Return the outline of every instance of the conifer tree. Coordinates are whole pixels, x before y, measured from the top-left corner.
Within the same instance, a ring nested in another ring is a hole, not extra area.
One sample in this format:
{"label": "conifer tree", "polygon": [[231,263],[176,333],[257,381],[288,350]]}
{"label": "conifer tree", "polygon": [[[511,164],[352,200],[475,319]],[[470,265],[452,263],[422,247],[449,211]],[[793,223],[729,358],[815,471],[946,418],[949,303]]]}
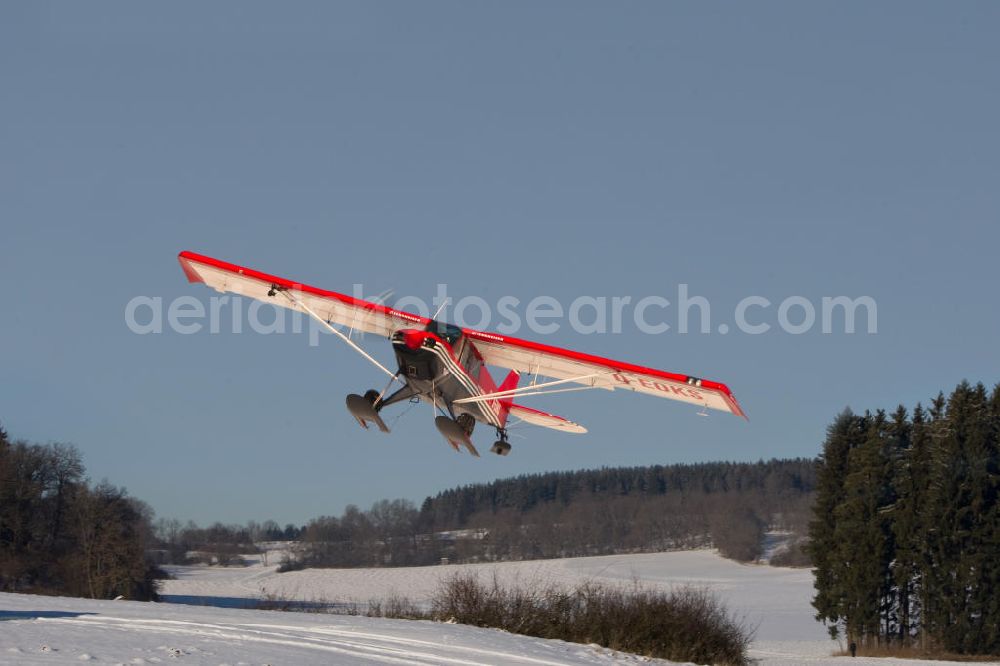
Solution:
{"label": "conifer tree", "polygon": [[844,500],[835,510],[837,555],[845,566],[844,609],[848,638],[863,645],[879,645],[887,630],[894,586],[888,569],[895,549],[887,514],[882,511],[892,504],[891,467],[887,443],[885,413],[881,410],[872,415],[866,415],[863,444],[851,450],[848,460],[848,473],[844,485]]}
{"label": "conifer tree", "polygon": [[4,579],[3,567],[12,535],[10,531],[9,519],[11,500],[12,478],[13,472],[10,457],[10,444],[5,430],[0,425],[0,588]]}
{"label": "conifer tree", "polygon": [[946,439],[949,435],[949,424],[945,414],[947,401],[941,392],[932,400],[928,413],[929,418],[923,430],[927,439],[929,478],[924,514],[925,520],[923,564],[921,573],[923,606],[921,616],[922,643],[926,647],[936,647],[942,645],[942,633],[949,627],[950,619],[945,602],[945,596],[952,585],[946,570],[941,565],[951,560],[948,551],[948,537],[951,528],[947,525],[949,504],[947,480],[954,477],[953,465],[955,461],[947,447]]}
{"label": "conifer tree", "polygon": [[881,411],[856,420],[861,437],[855,442],[844,414],[830,428],[817,471],[817,498],[811,532],[815,570],[817,619],[845,627],[848,638],[866,646],[897,642],[905,645],[919,635],[921,647],[970,654],[1000,654],[1000,488],[1000,385],[989,394],[982,384],[972,386],[964,381],[946,398],[940,392],[926,411],[918,404],[910,421],[901,405],[888,420]]}
{"label": "conifer tree", "polygon": [[951,651],[962,652],[970,628],[969,619],[964,612],[968,600],[965,586],[967,577],[960,564],[969,534],[970,519],[969,504],[971,486],[970,467],[966,444],[973,416],[972,388],[964,381],[949,395],[945,416],[936,422],[935,435],[936,441],[934,499],[932,507],[935,537],[932,550],[935,606],[931,619],[941,645]]}
{"label": "conifer tree", "polygon": [[888,430],[893,452],[892,483],[895,496],[895,501],[890,514],[892,531],[896,546],[895,558],[891,566],[897,593],[898,611],[898,640],[903,644],[908,644],[911,636],[912,617],[915,606],[914,588],[920,550],[919,539],[919,521],[923,491],[926,480],[922,461],[915,459],[912,437],[913,427],[909,421],[906,409],[901,404],[894,413]]}
{"label": "conifer tree", "polygon": [[910,576],[913,594],[910,600],[909,616],[912,626],[919,634],[921,647],[925,649],[929,647],[930,628],[927,621],[932,605],[930,571],[932,560],[930,552],[930,531],[933,527],[932,519],[928,514],[931,500],[932,442],[926,413],[919,402],[913,413],[906,467],[907,480],[900,484],[906,487],[905,502],[899,513],[902,517],[896,529],[899,548],[899,558],[911,569]]}
{"label": "conifer tree", "polygon": [[952,645],[962,652],[973,652],[998,648],[997,635],[1000,630],[990,616],[991,603],[998,591],[990,584],[998,553],[992,544],[996,530],[997,477],[995,473],[995,425],[991,417],[989,396],[981,383],[967,389],[965,409],[961,423],[953,429],[957,448],[961,451],[966,478],[960,489],[959,499],[961,508],[956,512],[958,555],[958,584],[965,602],[958,612],[962,618],[957,623]]}
{"label": "conifer tree", "polygon": [[844,578],[846,573],[842,562],[837,555],[837,524],[835,510],[844,500],[844,485],[848,469],[848,459],[851,449],[859,444],[862,433],[862,420],[849,409],[845,409],[827,429],[827,437],[817,462],[816,495],[814,507],[814,518],[809,527],[808,551],[815,568],[814,586],[817,592],[812,604],[817,610],[816,619],[828,625],[831,637],[837,638],[840,623],[843,619]]}
{"label": "conifer tree", "polygon": [[989,441],[986,456],[986,474],[988,483],[982,518],[983,535],[981,542],[984,552],[983,591],[987,595],[982,606],[984,635],[983,642],[987,647],[987,651],[993,654],[1000,654],[1000,596],[997,592],[1000,588],[1000,383],[993,388],[986,410],[986,416],[988,423]]}

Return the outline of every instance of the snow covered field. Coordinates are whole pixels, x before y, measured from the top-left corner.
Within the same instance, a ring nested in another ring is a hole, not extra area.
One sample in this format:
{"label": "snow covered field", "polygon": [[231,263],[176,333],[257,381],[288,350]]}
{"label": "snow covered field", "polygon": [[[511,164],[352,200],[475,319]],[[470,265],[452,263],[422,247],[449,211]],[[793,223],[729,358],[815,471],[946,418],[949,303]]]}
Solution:
{"label": "snow covered field", "polygon": [[[20,595],[0,594],[0,664],[100,663],[123,664],[175,663],[204,664],[327,664],[334,663],[549,664],[636,663],[636,658],[597,648],[511,635],[498,631],[438,623],[176,605],[92,601]],[[692,584],[711,588],[738,614],[758,630],[750,655],[763,664],[925,664],[941,665],[958,663],[886,659],[844,659],[829,656],[838,646],[813,619],[811,573],[803,570],[737,564],[706,550],[478,565],[459,565],[390,569],[318,569],[278,574],[273,553],[268,567],[256,560],[248,567],[168,567],[177,578],[164,583],[162,594],[252,600],[268,594],[303,601],[363,602],[396,594],[426,602],[440,579],[462,569],[508,581],[575,584],[587,580],[609,583],[639,581],[652,586]]]}
{"label": "snow covered field", "polygon": [[337,664],[512,664],[536,666],[571,664],[625,664],[645,662],[639,658],[594,647],[514,635],[492,630],[440,623],[296,613],[243,610],[118,601],[97,601],[0,593],[0,663],[13,665],[60,664],[163,664],[307,666]]}
{"label": "snow covered field", "polygon": [[[829,656],[841,646],[829,639],[826,629],[812,618],[812,574],[809,570],[739,564],[708,550],[674,552],[471,565],[451,565],[405,568],[313,569],[277,574],[275,564],[279,558],[272,553],[268,568],[257,562],[246,568],[224,569],[213,567],[168,567],[177,579],[165,582],[162,592],[168,595],[259,598],[267,594],[295,600],[323,602],[360,602],[402,594],[416,602],[427,601],[441,578],[460,570],[475,571],[485,577],[498,576],[503,582],[577,584],[589,580],[607,583],[628,583],[636,578],[646,585],[667,587],[687,584],[708,587],[719,595],[730,610],[758,629],[750,654],[763,664],[846,663],[843,659]],[[919,664],[928,662],[900,660],[854,659],[849,664],[908,663]]]}
{"label": "snow covered field", "polygon": [[166,567],[176,579],[164,582],[161,593],[171,595],[256,599],[267,596],[315,602],[359,602],[401,595],[419,603],[427,601],[442,579],[460,571],[474,571],[486,579],[495,575],[505,583],[539,584],[556,583],[572,586],[589,580],[610,583],[628,583],[637,578],[645,585],[666,587],[683,584],[709,587],[722,596],[729,608],[758,628],[757,638],[764,641],[825,641],[827,653],[837,646],[827,639],[826,630],[813,620],[809,602],[812,592],[812,576],[808,570],[737,564],[706,550],[662,553],[479,564],[397,568],[311,569],[278,574],[275,566],[264,567],[256,563],[246,568],[192,567]]}

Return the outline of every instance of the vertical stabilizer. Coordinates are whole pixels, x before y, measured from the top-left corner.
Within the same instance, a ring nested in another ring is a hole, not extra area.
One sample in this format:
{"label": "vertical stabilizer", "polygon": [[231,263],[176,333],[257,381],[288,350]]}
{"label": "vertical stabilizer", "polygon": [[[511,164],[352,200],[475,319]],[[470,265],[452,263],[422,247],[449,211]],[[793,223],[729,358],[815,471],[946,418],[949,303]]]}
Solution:
{"label": "vertical stabilizer", "polygon": [[[519,370],[512,370],[497,389],[500,392],[516,389],[519,383],[520,375]],[[500,421],[501,425],[505,425],[511,408],[513,404],[513,397],[499,399],[500,407]]]}

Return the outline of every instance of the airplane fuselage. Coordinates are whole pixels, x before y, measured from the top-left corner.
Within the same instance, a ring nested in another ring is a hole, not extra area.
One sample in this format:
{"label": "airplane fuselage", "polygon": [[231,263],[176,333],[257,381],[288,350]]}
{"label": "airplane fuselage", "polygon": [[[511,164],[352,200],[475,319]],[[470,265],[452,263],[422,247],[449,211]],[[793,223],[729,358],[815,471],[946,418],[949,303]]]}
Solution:
{"label": "airplane fuselage", "polygon": [[[476,420],[497,428],[503,427],[498,401],[492,401],[455,404],[456,399],[482,395],[495,389],[491,386],[482,386],[480,378],[485,369],[474,348],[460,335],[452,335],[452,342],[432,331],[412,329],[397,331],[391,338],[401,377],[410,390],[396,391],[400,399],[416,397],[448,412],[453,418],[466,414]],[[384,405],[397,401],[394,394],[383,401]]]}
{"label": "airplane fuselage", "polygon": [[[352,394],[347,397],[347,408],[364,428],[370,421],[388,433],[388,427],[378,414],[384,407],[398,402],[420,400],[433,406],[435,410],[435,425],[448,443],[457,450],[464,446],[473,455],[479,455],[470,438],[477,421],[495,428],[498,439],[489,450],[505,456],[510,450],[505,424],[512,405],[511,398],[468,401],[462,400],[494,393],[498,390],[477,349],[457,326],[432,320],[425,327],[396,330],[391,339],[398,366],[394,379],[403,385],[390,395],[371,390],[364,395]],[[519,376],[517,372],[512,372],[504,383],[503,391],[516,387]]]}

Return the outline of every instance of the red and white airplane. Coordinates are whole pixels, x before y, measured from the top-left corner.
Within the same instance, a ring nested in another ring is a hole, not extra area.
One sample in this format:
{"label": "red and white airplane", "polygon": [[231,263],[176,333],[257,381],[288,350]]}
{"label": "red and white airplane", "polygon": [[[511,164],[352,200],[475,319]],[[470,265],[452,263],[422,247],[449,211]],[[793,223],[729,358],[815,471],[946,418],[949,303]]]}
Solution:
{"label": "red and white airplane", "polygon": [[[335,292],[316,288],[188,251],[179,253],[179,261],[189,282],[201,282],[219,292],[237,294],[305,313],[336,335],[390,378],[385,390],[347,395],[347,409],[366,430],[371,422],[384,432],[389,430],[379,413],[387,406],[404,401],[420,399],[434,406],[436,428],[457,451],[462,445],[473,455],[479,455],[470,438],[477,421],[495,429],[497,439],[490,451],[504,456],[511,452],[507,426],[509,418],[570,433],[584,433],[587,429],[567,419],[514,403],[515,398],[587,389],[622,389],[685,402],[746,417],[727,385],[684,374],[662,371],[502,335],[457,326]],[[390,338],[399,368],[394,372],[368,354],[335,325]],[[511,371],[498,386],[486,366],[504,367]],[[522,376],[531,376],[530,384],[519,386]],[[388,394],[395,381],[402,386]]]}

